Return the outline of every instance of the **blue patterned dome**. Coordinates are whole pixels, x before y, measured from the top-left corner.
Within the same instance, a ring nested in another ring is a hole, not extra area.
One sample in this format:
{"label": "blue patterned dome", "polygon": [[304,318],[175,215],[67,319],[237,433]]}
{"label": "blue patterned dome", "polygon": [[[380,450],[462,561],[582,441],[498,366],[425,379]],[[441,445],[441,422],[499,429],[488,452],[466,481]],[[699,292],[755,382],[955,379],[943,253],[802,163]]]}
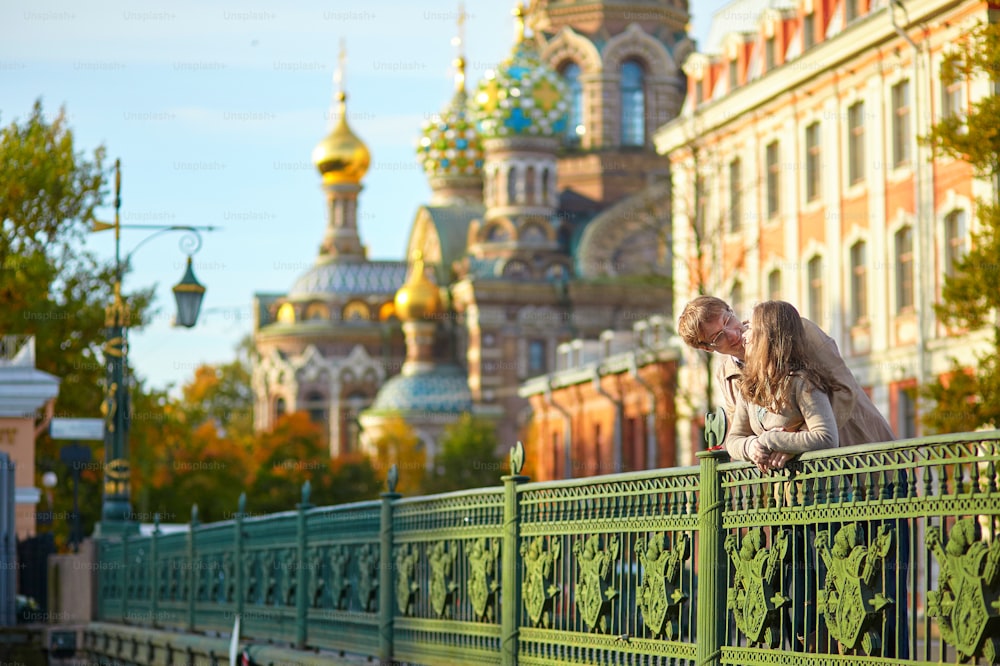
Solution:
{"label": "blue patterned dome", "polygon": [[425,372],[397,375],[388,380],[380,389],[372,405],[368,411],[373,413],[384,412],[411,412],[455,414],[471,411],[472,401],[466,374],[458,367],[450,364],[437,366]]}
{"label": "blue patterned dome", "polygon": [[474,113],[483,139],[519,136],[553,137],[563,133],[567,122],[568,89],[561,76],[542,61],[535,47],[522,36],[513,50],[512,55],[494,70],[487,72],[479,84],[474,100]]}
{"label": "blue patterned dome", "polygon": [[418,159],[428,177],[447,176],[481,176],[484,159],[482,143],[468,107],[468,96],[464,89],[459,89],[455,94],[449,106],[426,123],[422,130],[422,136],[417,149]]}

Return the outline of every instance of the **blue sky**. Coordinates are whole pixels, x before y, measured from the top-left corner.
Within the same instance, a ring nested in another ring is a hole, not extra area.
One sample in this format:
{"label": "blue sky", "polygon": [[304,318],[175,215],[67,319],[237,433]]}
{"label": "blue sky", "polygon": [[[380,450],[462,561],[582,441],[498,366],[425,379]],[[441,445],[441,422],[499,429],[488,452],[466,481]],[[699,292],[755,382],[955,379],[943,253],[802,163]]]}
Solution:
{"label": "blue sky", "polygon": [[[136,251],[125,291],[155,284],[157,313],[149,326],[131,334],[130,362],[137,373],[158,387],[186,382],[199,364],[230,361],[237,342],[252,330],[251,303],[254,292],[283,292],[313,263],[326,221],[319,177],[309,158],[313,147],[329,130],[333,81],[341,37],[347,42],[346,82],[349,123],[371,150],[372,162],[359,203],[359,231],[371,258],[401,258],[416,208],[431,192],[413,154],[421,125],[451,99],[458,0],[336,0],[281,3],[177,0],[172,2],[9,0],[0,6],[0,124],[24,118],[38,97],[50,115],[65,106],[78,148],[89,151],[101,144],[122,161],[122,224],[213,225],[223,229],[203,235],[203,246],[194,258],[196,276],[208,288],[199,325],[189,330],[170,327],[174,309],[170,287],[182,277],[185,259],[176,233],[155,239]],[[465,49],[471,89],[484,72],[509,54],[514,33],[509,0],[468,0]],[[703,40],[712,14],[723,1],[691,2],[695,35]],[[111,231],[89,236],[86,246],[109,258],[114,251]],[[150,232],[125,230],[122,242],[123,254],[136,247]],[[102,217],[110,222],[114,211],[108,207]]]}

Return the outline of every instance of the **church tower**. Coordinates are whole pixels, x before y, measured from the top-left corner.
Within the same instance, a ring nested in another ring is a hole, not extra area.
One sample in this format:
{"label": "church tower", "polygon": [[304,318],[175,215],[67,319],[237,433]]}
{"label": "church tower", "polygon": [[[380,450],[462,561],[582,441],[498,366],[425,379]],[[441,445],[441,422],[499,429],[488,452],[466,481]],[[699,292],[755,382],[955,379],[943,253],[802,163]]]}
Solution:
{"label": "church tower", "polygon": [[569,190],[603,208],[668,177],[666,159],[656,154],[652,139],[653,131],[678,115],[686,90],[686,79],[680,66],[694,47],[686,32],[689,19],[687,0],[602,0],[595,2],[565,2],[553,0],[534,0],[527,17],[539,43],[542,58],[561,75],[568,88],[568,120],[560,135],[559,190]]}
{"label": "church tower", "polygon": [[337,86],[335,108],[330,109],[337,120],[335,126],[315,147],[312,154],[313,161],[320,173],[327,201],[328,224],[320,249],[320,256],[340,260],[360,260],[365,258],[365,250],[361,243],[357,227],[357,198],[362,188],[361,181],[367,172],[370,162],[370,154],[365,144],[354,134],[347,122],[346,97],[343,82],[345,51],[342,45],[339,65],[335,78]]}
{"label": "church tower", "polygon": [[256,429],[271,430],[285,413],[304,411],[323,428],[333,457],[357,450],[360,436],[359,413],[370,405],[381,385],[401,368],[405,349],[393,298],[406,279],[406,261],[375,261],[367,259],[358,226],[358,199],[371,159],[367,146],[348,125],[343,75],[346,54],[342,45],[336,79],[334,128],[317,144],[311,156],[319,172],[327,206],[325,230],[313,265],[297,277],[286,294],[256,294],[254,341],[258,356],[252,377],[255,399],[254,421]]}

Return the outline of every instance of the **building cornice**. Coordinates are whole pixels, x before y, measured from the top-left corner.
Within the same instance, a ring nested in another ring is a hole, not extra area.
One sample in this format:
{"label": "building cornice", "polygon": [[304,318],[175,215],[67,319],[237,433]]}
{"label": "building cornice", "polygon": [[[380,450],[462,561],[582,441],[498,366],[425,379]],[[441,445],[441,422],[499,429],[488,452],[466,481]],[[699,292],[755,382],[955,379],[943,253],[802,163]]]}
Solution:
{"label": "building cornice", "polygon": [[[762,77],[754,80],[721,97],[698,106],[694,111],[669,122],[655,132],[653,139],[658,154],[666,154],[690,144],[692,127],[696,128],[699,137],[719,130],[748,114],[772,104],[783,95],[816,82],[821,77],[853,74],[851,63],[892,42],[902,40],[894,30],[889,15],[890,8],[883,7],[852,23],[831,39],[823,41],[799,56],[770,71]],[[939,0],[914,0],[906,4],[910,22],[905,30],[912,32],[922,30],[928,18],[961,5],[961,0],[942,4]]]}

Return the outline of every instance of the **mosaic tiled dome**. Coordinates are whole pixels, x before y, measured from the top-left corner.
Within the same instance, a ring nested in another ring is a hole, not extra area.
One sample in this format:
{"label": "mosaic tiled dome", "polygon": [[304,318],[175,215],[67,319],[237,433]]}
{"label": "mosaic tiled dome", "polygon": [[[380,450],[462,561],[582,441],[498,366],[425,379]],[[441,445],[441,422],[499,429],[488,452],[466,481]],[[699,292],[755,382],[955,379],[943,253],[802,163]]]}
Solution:
{"label": "mosaic tiled dome", "polygon": [[568,90],[560,75],[541,60],[537,51],[529,41],[522,38],[515,47],[511,56],[494,70],[487,72],[479,84],[474,99],[474,111],[480,133],[483,139],[522,136],[552,137],[563,133],[567,122]]}
{"label": "mosaic tiled dome", "polygon": [[476,176],[481,174],[483,163],[483,150],[481,141],[469,108],[467,92],[463,89],[456,92],[449,106],[424,125],[417,150],[418,159],[428,177],[445,176]]}
{"label": "mosaic tiled dome", "polygon": [[423,413],[459,413],[471,411],[472,401],[466,374],[456,365],[439,365],[429,371],[412,374],[399,374],[388,380],[380,389],[369,411],[373,413],[382,412],[400,412],[417,411]]}

